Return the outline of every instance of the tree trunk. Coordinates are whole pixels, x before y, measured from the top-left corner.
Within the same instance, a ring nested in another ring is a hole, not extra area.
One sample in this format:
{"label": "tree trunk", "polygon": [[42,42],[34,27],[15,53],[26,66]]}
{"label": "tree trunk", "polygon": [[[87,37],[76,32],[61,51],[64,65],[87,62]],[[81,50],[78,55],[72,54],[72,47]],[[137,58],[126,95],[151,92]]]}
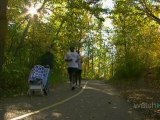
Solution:
{"label": "tree trunk", "polygon": [[0,74],[1,74],[3,67],[4,59],[4,55],[5,41],[6,41],[5,38],[6,40],[7,30],[7,6],[8,0],[0,0]]}

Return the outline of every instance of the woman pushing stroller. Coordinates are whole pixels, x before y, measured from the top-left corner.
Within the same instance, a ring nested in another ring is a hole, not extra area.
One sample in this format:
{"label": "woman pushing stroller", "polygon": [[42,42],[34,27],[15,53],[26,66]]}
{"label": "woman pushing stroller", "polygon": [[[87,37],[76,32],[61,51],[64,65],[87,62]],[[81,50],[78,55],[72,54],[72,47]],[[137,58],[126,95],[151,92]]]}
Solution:
{"label": "woman pushing stroller", "polygon": [[39,90],[45,94],[43,95],[47,95],[48,90],[49,88],[48,83],[50,80],[53,68],[54,56],[52,52],[51,53],[51,48],[52,46],[48,48],[45,53],[41,56],[40,57],[38,60],[38,65],[36,65],[32,68],[29,78],[30,87],[29,87],[30,89],[29,90],[31,94],[31,91]]}
{"label": "woman pushing stroller", "polygon": [[40,65],[44,66],[45,68],[49,68],[49,71],[48,78],[47,82],[45,86],[44,93],[47,94],[47,91],[45,90],[48,90],[48,81],[50,81],[53,69],[54,56],[52,52],[52,48],[51,50],[52,46],[50,46],[46,51],[40,58]]}

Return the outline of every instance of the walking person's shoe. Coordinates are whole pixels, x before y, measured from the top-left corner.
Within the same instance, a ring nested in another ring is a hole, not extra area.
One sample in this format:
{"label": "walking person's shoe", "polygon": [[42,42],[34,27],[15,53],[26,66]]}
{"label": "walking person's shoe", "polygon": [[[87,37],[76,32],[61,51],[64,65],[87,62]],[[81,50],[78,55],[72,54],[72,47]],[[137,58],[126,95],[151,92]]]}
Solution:
{"label": "walking person's shoe", "polygon": [[77,85],[79,86],[77,87],[81,89],[83,87],[81,85]]}
{"label": "walking person's shoe", "polygon": [[72,89],[73,91],[76,87],[76,84],[74,83],[72,83],[71,91]]}
{"label": "walking person's shoe", "polygon": [[71,90],[74,90],[75,88],[76,87],[72,86]]}

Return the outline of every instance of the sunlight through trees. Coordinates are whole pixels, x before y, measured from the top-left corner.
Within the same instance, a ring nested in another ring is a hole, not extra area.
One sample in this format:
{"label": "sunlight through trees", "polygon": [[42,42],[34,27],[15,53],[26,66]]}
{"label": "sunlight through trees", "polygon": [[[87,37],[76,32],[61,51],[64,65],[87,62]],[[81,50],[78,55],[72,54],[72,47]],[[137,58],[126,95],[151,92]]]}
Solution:
{"label": "sunlight through trees", "polygon": [[[56,58],[53,82],[62,81],[67,78],[66,69],[66,65],[64,61],[64,55],[68,50],[70,45],[74,45],[78,49],[80,49],[83,54],[84,63],[83,64],[83,78],[92,79],[126,78],[139,77],[146,71],[153,68],[157,69],[157,76],[159,72],[159,62],[160,51],[159,46],[159,13],[159,2],[154,0],[154,2],[140,0],[136,1],[132,0],[123,0],[119,1],[115,0],[92,0],[88,1],[84,0],[74,0],[70,1],[62,0],[36,0],[24,1],[20,0],[6,1],[4,0],[1,5],[0,14],[1,19],[0,26],[0,69],[3,74],[4,81],[3,87],[13,87],[18,89],[22,89],[19,86],[25,86],[24,89],[28,88],[26,82],[28,78],[29,72],[33,65],[38,64],[37,60],[41,54],[45,51],[48,46],[52,46]],[[6,28],[8,23],[8,29]]]}

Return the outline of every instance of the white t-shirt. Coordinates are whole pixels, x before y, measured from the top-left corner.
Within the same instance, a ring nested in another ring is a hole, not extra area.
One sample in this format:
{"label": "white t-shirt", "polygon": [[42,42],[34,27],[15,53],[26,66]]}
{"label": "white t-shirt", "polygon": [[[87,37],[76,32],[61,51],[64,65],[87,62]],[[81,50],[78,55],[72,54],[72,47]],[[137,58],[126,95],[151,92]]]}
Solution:
{"label": "white t-shirt", "polygon": [[72,59],[72,61],[68,61],[68,67],[77,68],[78,68],[78,64],[79,56],[77,52],[68,52],[65,57],[65,59]]}

